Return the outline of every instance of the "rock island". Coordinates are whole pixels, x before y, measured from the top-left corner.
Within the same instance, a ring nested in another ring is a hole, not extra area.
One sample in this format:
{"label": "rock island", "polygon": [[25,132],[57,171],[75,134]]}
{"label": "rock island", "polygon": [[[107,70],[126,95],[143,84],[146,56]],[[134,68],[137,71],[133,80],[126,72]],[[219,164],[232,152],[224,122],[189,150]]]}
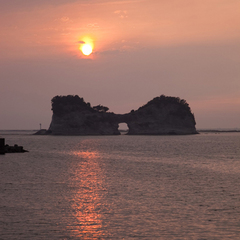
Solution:
{"label": "rock island", "polygon": [[132,135],[168,135],[172,134],[176,135],[193,134],[197,134],[195,126],[196,124],[194,116],[187,102],[183,99],[176,97],[171,97],[162,95],[153,99],[138,109],[125,114],[116,114],[112,112],[108,112],[109,108],[101,105],[91,107],[91,103],[86,103],[82,97],[69,95],[67,96],[55,96],[52,100],[52,112],[53,110],[52,120],[49,128],[45,134],[60,135],[119,135],[120,133],[118,128],[120,123],[126,123],[129,129],[127,134]]}

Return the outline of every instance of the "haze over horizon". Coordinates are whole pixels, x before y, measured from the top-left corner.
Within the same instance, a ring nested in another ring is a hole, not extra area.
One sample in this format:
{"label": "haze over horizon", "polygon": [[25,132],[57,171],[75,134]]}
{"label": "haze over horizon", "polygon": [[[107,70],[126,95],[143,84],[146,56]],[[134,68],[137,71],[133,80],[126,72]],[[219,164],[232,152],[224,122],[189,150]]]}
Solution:
{"label": "haze over horizon", "polygon": [[[46,0],[24,1],[16,0],[6,1],[0,0],[1,35],[0,40],[0,70],[1,74],[0,103],[1,114],[0,123],[0,129],[38,129],[41,122],[43,128],[48,128],[50,124],[52,115],[51,108],[51,99],[57,95],[78,95],[93,106],[99,104],[109,107],[109,111],[117,113],[126,113],[143,105],[155,97],[162,95],[178,97],[186,100],[195,116],[197,129],[210,128],[240,128],[240,0],[234,0],[170,0],[166,1],[146,0],[120,0],[116,1],[102,0]],[[90,38],[93,45],[93,53],[85,57],[79,49]]]}

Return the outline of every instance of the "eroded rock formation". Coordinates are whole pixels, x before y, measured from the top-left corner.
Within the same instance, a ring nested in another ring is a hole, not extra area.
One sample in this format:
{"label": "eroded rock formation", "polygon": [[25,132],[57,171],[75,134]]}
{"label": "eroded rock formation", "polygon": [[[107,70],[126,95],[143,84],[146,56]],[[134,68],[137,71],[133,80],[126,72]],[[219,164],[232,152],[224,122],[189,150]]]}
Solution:
{"label": "eroded rock formation", "polygon": [[145,105],[141,107],[137,110],[130,113],[127,122],[129,129],[128,134],[137,135],[151,135],[174,134],[196,134],[197,132],[195,126],[196,124],[194,116],[192,113],[190,108],[186,101],[182,99],[173,97],[167,97],[163,95],[159,96],[150,101]]}
{"label": "eroded rock formation", "polygon": [[53,113],[52,120],[48,132],[55,135],[117,135],[121,133],[118,130],[118,122],[114,113],[107,113],[108,108],[101,107],[95,106],[96,107],[91,107],[90,103],[84,102],[83,98],[76,96],[72,96],[57,96],[52,99],[52,109]]}
{"label": "eroded rock formation", "polygon": [[0,138],[0,154],[3,155],[6,153],[20,153],[29,152],[26,150],[21,146],[19,146],[16,144],[13,146],[9,146],[7,143],[5,146],[5,138]]}
{"label": "eroded rock formation", "polygon": [[61,135],[119,135],[120,133],[118,129],[119,123],[127,123],[129,130],[128,135],[150,135],[173,134],[196,134],[197,132],[195,126],[196,125],[194,115],[193,115],[189,106],[185,100],[173,97],[167,97],[163,95],[155,98],[135,111],[133,110],[129,113],[123,114],[107,113],[108,108],[100,105],[93,107],[78,96],[69,96],[57,96],[52,99],[52,108],[53,114],[51,123],[49,129],[45,132],[48,134]]}

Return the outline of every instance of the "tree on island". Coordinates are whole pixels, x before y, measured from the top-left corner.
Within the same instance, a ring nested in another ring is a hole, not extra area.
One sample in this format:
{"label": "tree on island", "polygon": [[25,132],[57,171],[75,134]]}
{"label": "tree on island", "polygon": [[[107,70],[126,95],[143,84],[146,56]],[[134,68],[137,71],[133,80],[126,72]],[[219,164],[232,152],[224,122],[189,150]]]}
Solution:
{"label": "tree on island", "polygon": [[83,98],[81,98],[77,95],[69,95],[65,96],[57,96],[53,97],[51,101],[52,103],[52,109],[54,114],[60,115],[65,114],[69,112],[77,111],[81,112],[82,111],[94,111],[91,106],[90,103],[86,103]]}
{"label": "tree on island", "polygon": [[179,106],[182,111],[191,112],[191,110],[188,103],[183,99],[178,98],[180,97],[173,97],[162,95],[160,97],[156,97],[150,101],[146,104],[139,108],[139,110],[142,109],[146,108],[152,105],[155,105],[156,107],[160,107],[164,105],[175,104]]}
{"label": "tree on island", "polygon": [[109,109],[109,108],[105,106],[98,104],[100,105],[94,106],[93,105],[93,109],[99,112],[104,112],[104,113],[108,111]]}

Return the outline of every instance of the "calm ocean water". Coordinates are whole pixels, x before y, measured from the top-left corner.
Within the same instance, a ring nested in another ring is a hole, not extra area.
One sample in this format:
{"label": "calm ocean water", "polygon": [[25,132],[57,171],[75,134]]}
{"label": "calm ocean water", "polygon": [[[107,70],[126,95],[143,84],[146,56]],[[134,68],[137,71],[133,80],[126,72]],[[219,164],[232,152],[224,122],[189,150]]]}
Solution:
{"label": "calm ocean water", "polygon": [[34,136],[26,132],[0,132],[0,137],[4,137],[9,145],[17,144],[22,146],[30,152],[0,155],[0,239],[176,239],[240,239],[240,133],[203,133],[198,135],[180,136]]}

